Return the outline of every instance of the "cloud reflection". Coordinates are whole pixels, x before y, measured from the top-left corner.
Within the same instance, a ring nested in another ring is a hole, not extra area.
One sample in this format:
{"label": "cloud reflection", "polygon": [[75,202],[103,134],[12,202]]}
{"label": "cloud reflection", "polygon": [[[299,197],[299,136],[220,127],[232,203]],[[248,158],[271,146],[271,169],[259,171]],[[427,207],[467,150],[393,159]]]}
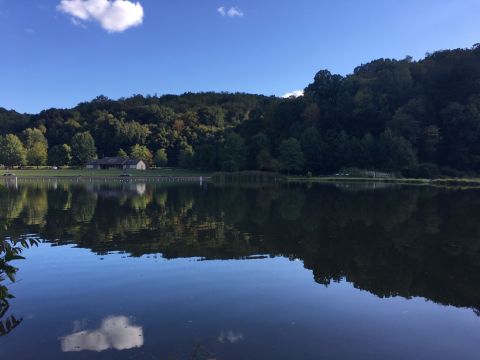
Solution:
{"label": "cloud reflection", "polygon": [[222,331],[218,338],[217,338],[220,343],[229,343],[234,344],[240,342],[244,340],[244,336],[242,332],[238,332],[231,330],[227,331]]}
{"label": "cloud reflection", "polygon": [[63,352],[77,352],[86,350],[99,352],[104,351],[109,349],[124,350],[143,346],[144,342],[143,335],[143,328],[139,326],[130,325],[130,319],[124,316],[111,316],[102,320],[101,327],[95,330],[80,331],[61,338],[61,346]]}

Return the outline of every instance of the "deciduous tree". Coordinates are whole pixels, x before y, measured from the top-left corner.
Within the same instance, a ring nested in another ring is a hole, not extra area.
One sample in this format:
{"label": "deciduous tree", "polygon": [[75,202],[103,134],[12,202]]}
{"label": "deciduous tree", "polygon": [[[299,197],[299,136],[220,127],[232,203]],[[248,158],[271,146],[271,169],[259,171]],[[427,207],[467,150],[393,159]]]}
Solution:
{"label": "deciduous tree", "polygon": [[139,159],[144,161],[148,166],[152,165],[153,159],[152,153],[150,151],[147,147],[142,145],[136,144],[131,148],[130,152],[130,156],[135,159]]}
{"label": "deciduous tree", "polygon": [[300,143],[294,137],[289,139],[285,140],[280,144],[279,151],[279,157],[280,165],[281,169],[285,171],[289,174],[292,172],[298,172],[302,170],[305,161],[304,159],[304,155],[302,151]]}
{"label": "deciduous tree", "polygon": [[72,157],[74,164],[79,165],[83,165],[87,163],[87,162],[96,158],[96,149],[95,142],[90,132],[83,132],[81,133],[77,133],[72,139],[71,149],[72,151]]}
{"label": "deciduous tree", "polygon": [[158,167],[165,167],[168,163],[168,158],[165,149],[160,149],[156,151],[154,159],[155,165]]}
{"label": "deciduous tree", "polygon": [[72,160],[71,149],[69,145],[67,144],[63,144],[61,145],[57,145],[51,148],[50,149],[48,153],[48,161],[50,165],[57,166],[63,166],[70,165],[70,164]]}
{"label": "deciduous tree", "polygon": [[15,166],[24,165],[26,162],[26,152],[25,148],[23,144],[17,136],[13,134],[8,134],[5,136],[0,138],[0,163],[8,167]]}
{"label": "deciduous tree", "polygon": [[28,165],[35,166],[43,166],[47,164],[48,154],[48,149],[46,144],[42,142],[36,142],[27,151],[26,158]]}

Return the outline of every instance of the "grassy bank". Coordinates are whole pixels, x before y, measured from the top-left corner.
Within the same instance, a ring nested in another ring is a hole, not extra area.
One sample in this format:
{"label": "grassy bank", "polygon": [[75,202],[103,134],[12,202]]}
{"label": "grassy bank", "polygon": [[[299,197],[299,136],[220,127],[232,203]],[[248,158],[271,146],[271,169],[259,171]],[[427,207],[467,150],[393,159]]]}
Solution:
{"label": "grassy bank", "polygon": [[378,178],[356,177],[337,177],[328,176],[324,177],[287,177],[288,182],[304,182],[327,183],[343,182],[348,183],[363,183],[370,182],[368,183],[376,182],[383,183],[402,184],[421,185],[438,186],[461,187],[480,187],[480,178],[454,178],[432,179],[399,178]]}
{"label": "grassy bank", "polygon": [[144,171],[129,170],[125,172],[122,170],[97,170],[75,169],[61,169],[57,170],[47,169],[9,170],[4,170],[0,172],[0,176],[6,173],[10,173],[20,178],[25,177],[51,178],[56,177],[119,177],[126,173],[133,177],[189,177],[210,176],[212,173],[199,171],[173,168],[163,168],[159,169],[152,169]]}
{"label": "grassy bank", "polygon": [[322,182],[326,183],[335,182],[373,182],[396,183],[424,184],[429,184],[431,180],[425,179],[419,179],[397,178],[378,178],[356,177],[344,177],[326,176],[324,177],[288,177],[288,182]]}

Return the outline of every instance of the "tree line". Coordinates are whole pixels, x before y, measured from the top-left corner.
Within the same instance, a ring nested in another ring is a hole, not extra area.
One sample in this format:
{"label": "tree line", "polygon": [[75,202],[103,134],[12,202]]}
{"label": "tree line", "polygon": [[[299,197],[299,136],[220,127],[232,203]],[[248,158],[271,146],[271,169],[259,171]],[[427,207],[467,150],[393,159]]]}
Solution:
{"label": "tree line", "polygon": [[258,170],[302,174],[331,174],[347,167],[390,172],[409,176],[470,175],[480,172],[480,45],[471,48],[440,51],[430,54],[416,62],[410,57],[400,60],[380,59],[359,66],[348,76],[335,75],[324,69],[317,73],[312,83],[307,86],[302,97],[285,99],[240,93],[187,93],[182,95],[148,96],[137,95],[116,100],[101,96],[70,109],[51,109],[32,115],[0,109],[0,163],[8,166],[23,165],[82,165],[93,158],[107,156],[129,156],[143,159],[150,165],[227,171]]}

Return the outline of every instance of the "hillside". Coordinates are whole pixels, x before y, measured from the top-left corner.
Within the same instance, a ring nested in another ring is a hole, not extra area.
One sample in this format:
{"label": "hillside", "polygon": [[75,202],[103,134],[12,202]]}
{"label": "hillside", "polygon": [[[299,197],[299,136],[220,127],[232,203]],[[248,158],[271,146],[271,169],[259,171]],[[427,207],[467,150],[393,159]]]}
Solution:
{"label": "hillside", "polygon": [[[2,140],[2,164],[17,165],[28,162],[27,155],[36,142],[42,142],[51,151],[64,144],[71,146],[76,134],[92,134],[94,149],[88,153],[101,157],[127,153],[163,165],[202,169],[234,171],[247,169],[274,170],[295,173],[329,174],[350,167],[381,170],[415,176],[432,176],[441,173],[453,176],[463,174],[478,173],[480,168],[480,46],[467,49],[444,50],[430,54],[418,62],[408,57],[402,60],[381,59],[359,66],[348,76],[335,75],[324,69],[317,73],[312,83],[306,87],[304,97],[287,99],[240,93],[208,93],[156,96],[135,96],[113,100],[101,96],[70,109],[51,109],[27,116],[0,108],[0,131],[2,135],[13,133],[24,143],[16,162],[5,158],[12,141]],[[86,160],[76,154],[83,146],[70,148],[66,161],[79,165]],[[61,165],[55,153],[52,159],[42,158],[39,162]]]}

